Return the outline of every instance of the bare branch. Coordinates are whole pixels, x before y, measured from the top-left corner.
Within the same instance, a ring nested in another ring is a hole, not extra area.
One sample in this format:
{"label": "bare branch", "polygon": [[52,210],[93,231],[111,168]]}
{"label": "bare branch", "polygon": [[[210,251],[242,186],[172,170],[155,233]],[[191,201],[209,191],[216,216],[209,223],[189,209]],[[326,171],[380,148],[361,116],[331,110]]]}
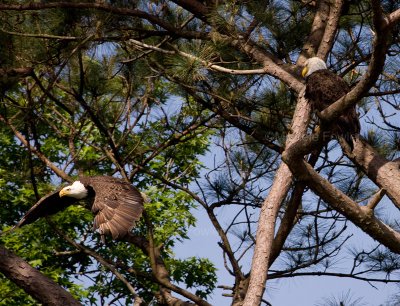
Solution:
{"label": "bare branch", "polygon": [[266,73],[280,80],[288,86],[297,93],[301,91],[303,87],[303,82],[297,74],[293,65],[283,63],[283,62],[275,58],[264,50],[259,47],[255,44],[250,41],[244,41],[240,40],[233,40],[231,44],[235,47],[238,47],[242,50],[252,58],[263,66],[265,73]]}
{"label": "bare branch", "polygon": [[362,168],[362,169],[372,181],[380,187],[383,188],[388,196],[399,209],[400,207],[400,174],[399,163],[394,161],[390,161],[380,155],[363,139],[356,139],[354,149],[352,153],[347,156],[356,164]]}
{"label": "bare branch", "polygon": [[271,253],[269,265],[271,265],[279,255],[286,240],[296,222],[296,215],[299,208],[301,204],[304,191],[306,187],[302,182],[296,182],[294,189],[292,193],[291,198],[288,203],[283,217],[282,218],[279,228],[277,232],[273,243],[273,247]]}
{"label": "bare branch", "polygon": [[320,45],[325,32],[326,24],[329,16],[330,0],[324,0],[322,1],[318,1],[318,4],[309,36],[303,46],[302,51],[297,61],[298,64],[301,65],[304,63],[307,58],[312,57],[316,55]]}
{"label": "bare branch", "polygon": [[123,239],[123,240],[134,244],[139,247],[149,256],[153,256],[153,262],[155,270],[152,271],[156,281],[167,289],[171,290],[193,301],[197,304],[201,306],[211,306],[211,305],[199,297],[192,293],[180,287],[173,284],[169,279],[169,274],[161,255],[161,251],[159,247],[154,246],[152,247],[149,241],[142,237],[136,236],[131,234],[127,234]]}
{"label": "bare branch", "polygon": [[299,179],[303,181],[319,196],[327,203],[336,210],[342,214],[370,236],[389,248],[392,252],[400,253],[400,234],[373,216],[373,211],[367,207],[361,207],[351,199],[336,188],[328,181],[320,176],[308,163],[304,161],[303,156],[298,154],[292,146],[282,154],[282,158],[288,165],[293,174]]}
{"label": "bare branch", "polygon": [[337,0],[330,3],[329,15],[328,18],[321,41],[318,47],[318,51],[316,55],[317,56],[325,60],[326,60],[327,56],[333,45],[335,36],[336,35],[343,4],[343,0]]}
{"label": "bare branch", "polygon": [[[248,306],[259,305],[261,301],[265,288],[265,284],[267,277],[268,267],[273,245],[276,219],[279,208],[282,202],[285,198],[288,192],[292,182],[292,175],[288,167],[282,162],[276,173],[273,184],[270,191],[261,208],[256,237],[257,241],[254,252],[251,271],[249,286],[243,305]],[[304,97],[304,90],[299,96],[292,122],[292,126],[285,145],[288,147],[304,135],[307,129],[310,111],[310,105]]]}
{"label": "bare branch", "polygon": [[337,101],[321,112],[321,119],[329,122],[339,117],[343,112],[346,109],[352,105],[356,104],[361,98],[373,85],[382,71],[385,62],[387,47],[388,49],[388,42],[391,32],[386,31],[387,25],[387,20],[382,13],[380,5],[380,1],[373,0],[373,21],[375,29],[375,36],[373,44],[373,49],[370,62],[367,70],[358,84],[348,93]]}
{"label": "bare branch", "polygon": [[286,277],[307,276],[328,276],[344,278],[350,278],[369,282],[386,283],[398,283],[400,279],[386,279],[388,278],[382,279],[376,278],[362,277],[355,274],[347,273],[332,273],[324,271],[317,271],[315,272],[298,272],[290,273],[284,276]]}
{"label": "bare branch", "polygon": [[391,13],[387,16],[388,20],[388,23],[390,27],[392,27],[397,24],[399,23],[400,19],[400,9],[397,10]]}
{"label": "bare branch", "polygon": [[[157,46],[153,46],[133,39],[129,39],[129,42],[133,44],[142,48],[151,50],[159,52],[164,54],[173,55],[177,54],[190,59],[195,60],[203,64],[205,68],[212,70],[230,74],[237,75],[263,74],[267,73],[267,68],[253,69],[237,70],[223,67],[204,60],[198,57],[188,53],[179,50],[175,48],[173,50],[169,50],[163,49]],[[124,62],[130,62],[129,61]]]}
{"label": "bare branch", "polygon": [[172,1],[187,10],[203,21],[207,21],[207,15],[209,15],[209,11],[208,8],[199,1],[185,0],[174,0]]}
{"label": "bare branch", "polygon": [[377,206],[384,196],[385,196],[386,192],[384,189],[380,189],[370,200],[366,206],[367,207],[372,210]]}

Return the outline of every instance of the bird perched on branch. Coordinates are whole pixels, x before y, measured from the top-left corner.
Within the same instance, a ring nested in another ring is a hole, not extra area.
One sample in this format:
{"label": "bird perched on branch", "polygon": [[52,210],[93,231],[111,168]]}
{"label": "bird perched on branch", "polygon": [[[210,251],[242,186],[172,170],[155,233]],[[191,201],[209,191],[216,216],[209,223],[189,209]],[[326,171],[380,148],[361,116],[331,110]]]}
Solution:
{"label": "bird perched on branch", "polygon": [[113,239],[123,238],[134,226],[135,222],[139,220],[143,210],[143,204],[144,200],[140,192],[130,184],[123,180],[108,176],[94,176],[92,177],[82,177],[71,185],[57,190],[41,198],[23,217],[14,228],[18,228],[31,223],[42,217],[54,214],[79,201],[85,199],[89,199],[89,206],[94,215],[93,229],[99,232],[104,242],[104,235],[111,235]]}
{"label": "bird perched on branch", "polygon": [[[350,91],[349,85],[339,76],[327,69],[326,63],[321,59],[317,57],[312,57],[307,60],[301,74],[306,80],[306,86],[305,97],[309,102],[313,111],[322,111]],[[352,150],[354,149],[353,137],[360,133],[360,124],[355,105],[353,105],[342,114],[335,122],[331,123],[331,131],[333,135],[343,137],[349,145]]]}

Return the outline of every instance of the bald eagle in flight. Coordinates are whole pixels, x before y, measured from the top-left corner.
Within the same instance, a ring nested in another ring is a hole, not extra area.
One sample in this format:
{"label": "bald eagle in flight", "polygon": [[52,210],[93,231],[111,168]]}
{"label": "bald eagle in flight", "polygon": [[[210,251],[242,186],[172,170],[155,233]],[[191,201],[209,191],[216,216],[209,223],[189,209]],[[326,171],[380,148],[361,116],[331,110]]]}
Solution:
{"label": "bald eagle in flight", "polygon": [[111,235],[113,239],[123,238],[134,226],[135,222],[139,220],[143,210],[143,198],[140,192],[130,184],[121,179],[108,176],[94,176],[92,177],[82,177],[71,185],[57,190],[41,198],[23,217],[14,228],[18,228],[31,223],[42,217],[54,214],[79,201],[79,200],[88,199],[89,207],[94,214],[93,230],[98,230],[104,242],[104,235]]}
{"label": "bald eagle in flight", "polygon": [[[306,84],[305,97],[309,102],[313,111],[322,111],[336,101],[349,92],[350,88],[346,82],[340,77],[328,69],[324,61],[317,57],[312,57],[307,60],[301,74],[306,80]],[[345,111],[336,121],[331,124],[331,131],[333,135],[343,137],[349,145],[352,151],[354,147],[352,137],[360,133],[360,124],[356,110],[356,106],[354,105]]]}

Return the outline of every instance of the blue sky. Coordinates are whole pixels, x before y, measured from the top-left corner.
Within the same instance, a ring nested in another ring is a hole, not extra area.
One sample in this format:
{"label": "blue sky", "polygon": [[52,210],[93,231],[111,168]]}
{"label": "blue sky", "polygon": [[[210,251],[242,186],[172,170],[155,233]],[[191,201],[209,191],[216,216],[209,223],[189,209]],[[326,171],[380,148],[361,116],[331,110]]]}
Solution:
{"label": "blue sky", "polygon": [[[350,289],[353,299],[362,298],[363,306],[377,306],[383,304],[392,295],[399,292],[399,287],[394,284],[374,283],[376,289],[366,282],[347,278],[308,276],[306,277],[285,278],[268,282],[265,297],[274,306],[286,306],[290,305],[303,306],[316,305],[321,302],[324,298],[337,297],[342,295]],[[206,257],[215,263],[218,268],[218,285],[225,285],[229,286],[233,285],[234,279],[228,274],[223,265],[222,256],[222,251],[217,244],[219,238],[205,213],[200,209],[193,211],[198,220],[197,226],[191,229],[189,233],[190,239],[176,245],[175,250],[177,257],[182,258],[193,256]],[[217,288],[209,302],[217,306],[231,305],[232,299],[228,297],[223,297],[222,294],[230,292]],[[351,239],[367,246],[371,243],[371,239],[355,228],[355,236]],[[224,213],[229,214],[226,209]]]}

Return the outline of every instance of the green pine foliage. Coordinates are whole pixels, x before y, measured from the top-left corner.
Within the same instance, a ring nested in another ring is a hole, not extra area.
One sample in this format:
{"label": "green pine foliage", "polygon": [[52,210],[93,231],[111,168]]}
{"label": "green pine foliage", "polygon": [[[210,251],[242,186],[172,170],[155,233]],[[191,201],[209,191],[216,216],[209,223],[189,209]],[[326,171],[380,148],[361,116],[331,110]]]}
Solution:
{"label": "green pine foliage", "polygon": [[[58,80],[59,86],[51,88],[51,94],[58,102],[25,102],[26,88],[13,93],[13,101],[4,101],[1,114],[6,118],[10,116],[15,127],[24,129],[24,135],[55,165],[64,169],[71,175],[82,173],[89,175],[114,174],[116,166],[105,156],[105,150],[111,150],[110,141],[115,143],[114,153],[127,170],[143,165],[148,170],[135,176],[135,183],[151,200],[146,206],[146,217],[153,227],[155,244],[162,244],[167,267],[188,275],[173,276],[178,281],[187,282],[188,288],[196,288],[200,297],[207,298],[215,287],[215,269],[212,263],[204,259],[175,259],[172,250],[177,241],[188,239],[187,230],[197,223],[190,210],[195,207],[193,199],[185,192],[154,183],[154,177],[172,180],[176,184],[187,186],[198,176],[203,166],[198,157],[206,152],[212,132],[200,127],[191,131],[186,130],[201,120],[209,120],[207,112],[192,105],[186,105],[170,94],[171,90],[163,80],[152,80],[149,84],[138,82],[136,74],[138,65],[121,69],[116,60],[76,54]],[[141,250],[126,243],[111,243],[106,246],[101,245],[98,234],[92,232],[91,225],[93,218],[90,212],[79,206],[73,206],[50,218],[50,225],[45,218],[12,233],[1,237],[2,244],[22,257],[39,270],[59,283],[85,304],[96,303],[97,296],[129,295],[127,288],[108,271],[99,265],[90,257],[77,251],[54,231],[60,231],[77,241],[83,241],[101,255],[126,267],[132,267],[137,273],[125,272],[124,276],[130,281],[144,299],[150,302],[158,286],[143,275],[151,274],[148,257]],[[34,154],[29,154],[10,130],[2,126],[1,143],[2,156],[1,167],[1,218],[3,230],[8,230],[36,201],[34,190],[41,196],[54,189],[59,182]],[[1,298],[4,305],[34,304],[32,299],[3,277]],[[142,218],[134,233],[147,237],[147,226]],[[76,100],[78,96],[85,102],[79,105]],[[170,107],[175,110],[167,114],[164,110]],[[28,115],[31,125],[24,123]],[[35,88],[30,95],[34,95],[40,88]],[[23,109],[31,109],[29,114],[24,113]],[[36,179],[32,186],[32,176]],[[43,86],[50,84],[44,81]]]}
{"label": "green pine foliage", "polygon": [[[210,301],[221,282],[217,277],[219,268],[225,268],[232,277],[222,288],[231,288],[234,302],[241,302],[243,282],[248,279],[260,207],[268,195],[282,155],[298,97],[291,85],[266,73],[265,68],[281,68],[299,82],[301,76],[295,60],[313,55],[317,51],[313,41],[305,48],[317,10],[322,1],[269,0],[243,1],[70,1],[70,7],[25,10],[18,8],[0,10],[0,68],[3,73],[0,79],[0,190],[0,243],[72,293],[83,305],[114,303],[133,305],[133,294],[119,276],[126,280],[147,305],[167,305],[162,294],[168,291],[181,302],[191,298],[184,295],[175,286],[204,300]],[[349,256],[362,277],[367,281],[385,281],[398,272],[398,256],[372,242],[362,250],[353,246],[352,233],[346,219],[304,185],[301,198],[291,203],[301,179],[295,180],[278,213],[276,231],[283,222],[291,205],[298,205],[295,218],[267,277],[283,279],[297,274],[338,273],[336,263]],[[40,197],[53,190],[63,182],[54,168],[73,178],[83,175],[112,175],[126,178],[146,194],[145,212],[132,233],[134,242],[107,240],[105,246],[92,230],[93,215],[81,206],[73,206],[51,217],[44,218],[13,232],[7,232]],[[399,157],[398,88],[399,38],[397,25],[392,35],[384,72],[358,105],[362,126],[362,136],[381,155],[391,160]],[[353,87],[359,82],[371,58],[373,32],[371,0],[345,1],[332,48],[327,57],[328,67],[340,75]],[[335,139],[321,149],[313,168],[336,188],[362,205],[366,205],[379,188],[343,154]],[[190,230],[198,224],[194,214],[200,210],[207,216],[219,237],[216,248],[224,262],[224,267],[218,267],[208,258],[175,255],[175,246],[190,241]],[[38,305],[33,299],[0,273],[0,305]],[[398,0],[381,1],[383,12],[391,12],[399,8]],[[7,69],[30,67],[34,73],[22,76],[7,73]],[[56,5],[54,1],[17,1],[21,5]],[[351,304],[361,301],[348,293],[339,299]],[[321,305],[336,305],[338,301],[334,298],[322,301]],[[317,116],[312,116],[309,131],[315,129]],[[386,213],[376,210],[375,217],[380,218]],[[2,5],[14,5],[15,1],[2,1]],[[395,217],[387,222],[396,227]],[[75,4],[87,7],[71,7]]]}

